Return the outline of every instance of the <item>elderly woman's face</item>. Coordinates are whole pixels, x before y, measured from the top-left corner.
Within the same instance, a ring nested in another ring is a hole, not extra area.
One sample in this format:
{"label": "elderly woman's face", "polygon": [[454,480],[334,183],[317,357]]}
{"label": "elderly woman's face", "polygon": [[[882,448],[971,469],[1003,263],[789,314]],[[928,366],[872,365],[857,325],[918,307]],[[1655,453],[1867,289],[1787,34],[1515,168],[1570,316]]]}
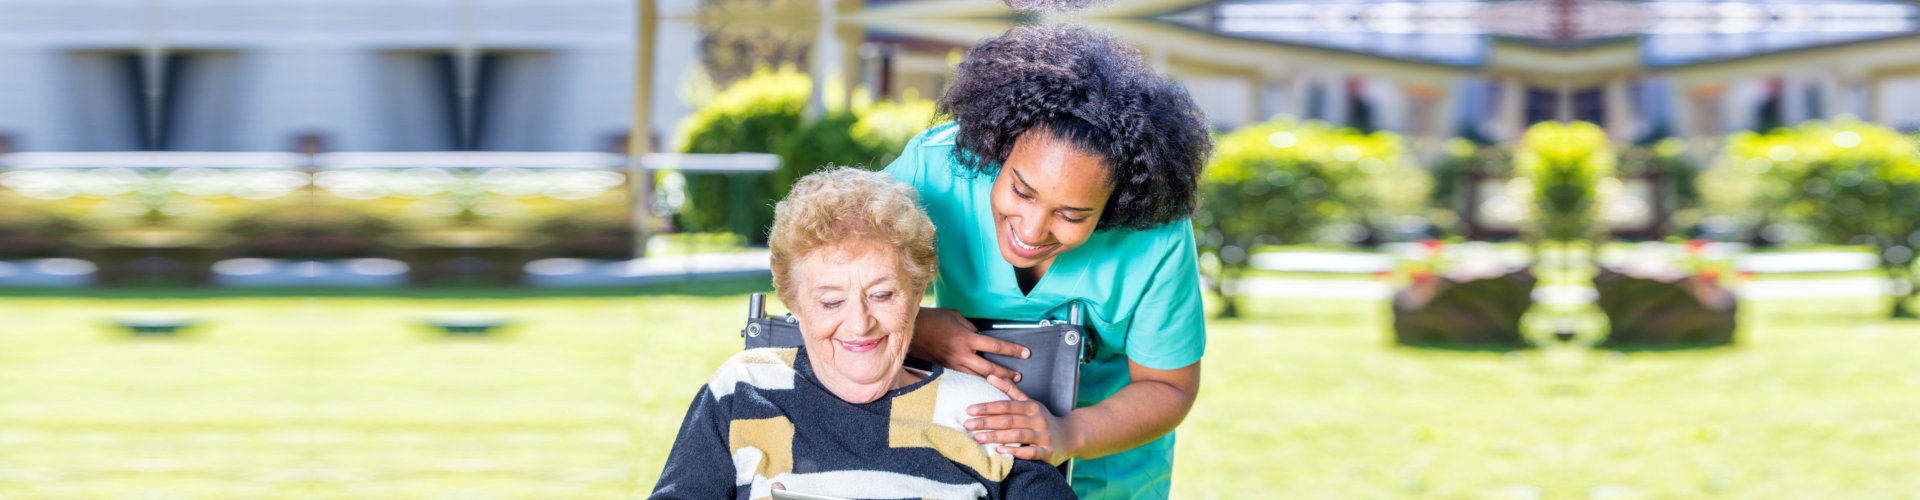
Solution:
{"label": "elderly woman's face", "polygon": [[814,249],[799,259],[794,267],[797,304],[791,304],[804,338],[811,367],[827,388],[843,399],[855,403],[869,403],[902,384],[901,373],[923,291],[914,288],[902,262],[902,252],[885,243],[862,241],[842,243]]}

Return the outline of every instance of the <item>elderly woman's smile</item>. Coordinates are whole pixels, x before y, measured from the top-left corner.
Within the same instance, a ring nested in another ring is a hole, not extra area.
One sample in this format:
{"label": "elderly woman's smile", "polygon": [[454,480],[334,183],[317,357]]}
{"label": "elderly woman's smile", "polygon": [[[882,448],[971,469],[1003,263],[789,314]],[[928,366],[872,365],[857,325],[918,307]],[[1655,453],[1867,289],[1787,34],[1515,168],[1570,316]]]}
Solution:
{"label": "elderly woman's smile", "polygon": [[914,377],[902,369],[922,293],[912,288],[900,251],[883,242],[861,240],[828,244],[803,254],[794,267],[795,279],[803,297],[793,306],[808,349],[810,365],[826,388],[848,402],[863,403],[873,401],[892,389],[912,383]]}

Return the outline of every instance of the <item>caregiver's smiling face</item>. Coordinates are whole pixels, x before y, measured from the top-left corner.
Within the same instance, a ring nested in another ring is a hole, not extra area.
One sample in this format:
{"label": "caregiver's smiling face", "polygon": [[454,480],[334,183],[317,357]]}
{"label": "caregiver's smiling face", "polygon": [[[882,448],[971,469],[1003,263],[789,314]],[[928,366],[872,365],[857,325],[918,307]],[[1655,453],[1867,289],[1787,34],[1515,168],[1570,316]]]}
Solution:
{"label": "caregiver's smiling face", "polygon": [[1021,134],[996,177],[990,198],[1000,252],[1007,262],[1018,268],[1034,268],[1043,273],[1058,255],[1084,244],[1095,230],[1112,190],[1101,156],[1081,149],[1067,141],[1056,139],[1041,128]]}
{"label": "caregiver's smiling face", "polygon": [[823,384],[838,397],[851,403],[866,403],[878,399],[888,391],[911,382],[902,370],[923,291],[913,288],[899,250],[883,242],[864,240],[827,245],[814,249],[798,259],[795,266],[796,304],[791,304],[803,335],[810,366]]}

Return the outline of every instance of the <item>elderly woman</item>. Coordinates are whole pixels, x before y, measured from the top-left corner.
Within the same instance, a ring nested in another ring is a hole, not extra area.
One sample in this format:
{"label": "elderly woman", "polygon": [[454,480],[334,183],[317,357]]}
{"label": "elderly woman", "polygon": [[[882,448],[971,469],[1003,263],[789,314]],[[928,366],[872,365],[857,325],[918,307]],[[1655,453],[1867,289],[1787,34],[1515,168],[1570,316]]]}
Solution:
{"label": "elderly woman", "polygon": [[658,499],[768,498],[774,489],[843,498],[1071,498],[1073,493],[1057,470],[1044,463],[1017,459],[976,443],[962,425],[968,405],[1008,399],[982,378],[907,358],[921,299],[937,267],[934,228],[911,187],[881,173],[839,167],[810,175],[797,182],[790,195],[777,205],[770,243],[775,293],[797,316],[804,343],[800,348],[746,350],[728,359],[698,392],[684,420],[652,497]]}

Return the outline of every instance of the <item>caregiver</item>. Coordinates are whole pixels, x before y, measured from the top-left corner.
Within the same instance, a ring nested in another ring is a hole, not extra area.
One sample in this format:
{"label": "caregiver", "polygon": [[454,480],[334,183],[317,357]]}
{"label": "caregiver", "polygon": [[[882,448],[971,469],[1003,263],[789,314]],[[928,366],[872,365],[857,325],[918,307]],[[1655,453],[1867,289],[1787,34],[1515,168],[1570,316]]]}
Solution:
{"label": "caregiver", "polygon": [[[939,113],[954,120],[920,133],[885,171],[914,186],[938,231],[939,273],[935,288],[939,308],[926,308],[918,315],[911,353],[958,371],[985,376],[1014,400],[972,406],[967,424],[980,442],[1025,443],[1001,452],[1057,464],[1074,458],[1073,487],[1082,498],[1165,498],[1169,495],[1175,430],[1196,402],[1205,336],[1193,231],[1188,218],[1195,204],[1196,180],[1213,147],[1205,119],[1182,86],[1151,71],[1135,51],[1108,36],[1069,26],[1022,26],[978,45],[959,63],[956,80],[939,102]],[[1094,340],[1091,360],[1082,364],[1078,408],[1058,418],[1007,382],[1020,376],[979,356],[981,351],[1025,358],[1022,347],[977,334],[965,317],[1022,320],[1062,317],[1075,302],[1083,305]]]}

